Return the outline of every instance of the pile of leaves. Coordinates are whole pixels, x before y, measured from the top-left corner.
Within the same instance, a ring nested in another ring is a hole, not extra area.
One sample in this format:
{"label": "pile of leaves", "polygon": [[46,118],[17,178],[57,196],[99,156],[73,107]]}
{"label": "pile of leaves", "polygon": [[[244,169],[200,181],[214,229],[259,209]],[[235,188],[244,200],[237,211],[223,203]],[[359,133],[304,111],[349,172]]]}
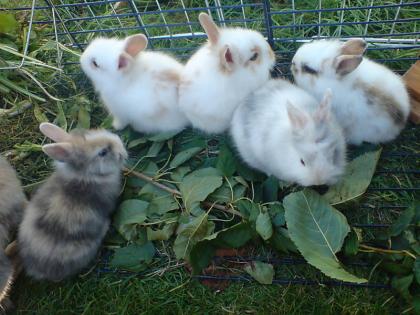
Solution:
{"label": "pile of leaves", "polygon": [[[347,167],[346,173],[339,183],[322,191],[290,185],[273,177],[268,177],[245,166],[237,156],[227,137],[207,138],[190,130],[177,134],[162,134],[148,137],[126,130],[123,134],[132,157],[126,171],[126,178],[122,200],[114,218],[114,228],[123,238],[111,244],[115,251],[109,264],[115,268],[139,272],[147,269],[162,246],[179,260],[187,262],[194,274],[199,274],[209,265],[218,248],[239,248],[251,243],[262,243],[281,254],[300,255],[310,264],[329,277],[347,282],[364,283],[369,279],[349,272],[339,258],[359,258],[372,261],[376,266],[391,272],[393,286],[410,302],[416,301],[412,296],[417,294],[420,281],[420,268],[418,230],[420,223],[420,204],[410,206],[386,232],[374,239],[365,239],[361,229],[352,228],[345,217],[338,209],[352,208],[369,186],[382,150],[378,147],[359,148],[353,155]],[[273,266],[265,262],[255,261],[245,266],[244,270],[262,284],[271,284],[275,274]]]}

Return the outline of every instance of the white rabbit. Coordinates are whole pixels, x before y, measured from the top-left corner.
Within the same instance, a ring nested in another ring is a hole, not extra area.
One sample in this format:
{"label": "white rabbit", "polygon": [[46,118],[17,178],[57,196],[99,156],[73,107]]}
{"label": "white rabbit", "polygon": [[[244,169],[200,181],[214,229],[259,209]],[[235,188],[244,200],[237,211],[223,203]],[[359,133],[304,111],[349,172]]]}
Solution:
{"label": "white rabbit", "polygon": [[345,141],[341,130],[330,111],[331,91],[327,90],[323,99],[320,104],[310,94],[286,81],[282,80],[271,80],[261,88],[249,96],[235,111],[232,122],[231,133],[235,144],[242,158],[252,167],[289,182],[297,183],[304,186],[331,184],[335,183],[344,172],[346,161],[346,152]]}
{"label": "white rabbit", "polygon": [[400,77],[385,67],[362,56],[365,51],[367,44],[363,39],[351,39],[344,43],[337,40],[320,40],[305,44],[297,50],[292,62],[292,71],[296,83],[320,100],[326,88],[331,88],[334,92],[332,103],[332,109],[343,129],[347,142],[351,144],[359,144],[363,142],[379,143],[389,141],[395,138],[403,128],[405,124],[410,111],[409,97],[405,85]]}
{"label": "white rabbit", "polygon": [[261,34],[252,30],[237,28],[218,28],[210,16],[202,12],[199,16],[199,20],[208,37],[208,43],[203,46],[189,59],[182,72],[179,94],[179,102],[181,109],[185,112],[193,127],[208,133],[221,133],[229,128],[233,112],[239,103],[251,92],[266,82],[270,76],[270,69],[274,66],[275,56],[269,45]]}
{"label": "white rabbit", "polygon": [[147,45],[147,39],[142,33],[127,37],[124,41],[114,38],[98,38],[91,42],[80,58],[82,69],[91,80],[107,109],[113,117],[113,127],[120,130],[129,124],[137,131],[149,133],[153,132],[176,131],[180,130],[187,126],[188,120],[178,107],[178,93],[180,73],[183,67],[180,63],[170,56],[156,52],[143,51]]}

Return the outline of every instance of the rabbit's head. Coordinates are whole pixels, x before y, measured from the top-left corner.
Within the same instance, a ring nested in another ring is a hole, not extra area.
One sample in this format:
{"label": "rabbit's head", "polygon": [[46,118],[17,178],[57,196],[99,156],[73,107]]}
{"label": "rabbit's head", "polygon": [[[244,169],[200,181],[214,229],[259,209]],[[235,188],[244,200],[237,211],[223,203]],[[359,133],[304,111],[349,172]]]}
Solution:
{"label": "rabbit's head", "polygon": [[59,168],[64,169],[69,176],[81,176],[88,179],[96,179],[119,174],[126,158],[127,158],[127,153],[121,140],[118,136],[105,130],[76,130],[68,133],[54,124],[48,123],[42,123],[39,130],[46,136],[56,143],[43,145],[42,150],[57,162]]}
{"label": "rabbit's head", "polygon": [[317,109],[312,113],[303,111],[289,102],[287,104],[287,112],[291,127],[292,141],[294,148],[298,155],[299,161],[294,165],[297,165],[298,183],[305,186],[329,184],[335,183],[343,173],[346,162],[346,155],[345,142],[341,130],[337,125],[332,114],[330,113],[331,91],[327,90],[321,103]]}

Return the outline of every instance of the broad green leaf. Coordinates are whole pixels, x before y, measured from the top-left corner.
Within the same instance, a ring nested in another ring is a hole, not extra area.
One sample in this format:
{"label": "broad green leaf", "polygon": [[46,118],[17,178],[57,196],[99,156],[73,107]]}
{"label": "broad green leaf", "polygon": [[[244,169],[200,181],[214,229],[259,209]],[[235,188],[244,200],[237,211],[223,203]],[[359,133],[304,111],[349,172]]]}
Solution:
{"label": "broad green leaf", "polygon": [[243,185],[238,183],[234,178],[226,178],[221,186],[215,190],[212,194],[209,195],[208,200],[219,203],[231,203],[239,199],[244,196],[246,189]]}
{"label": "broad green leaf", "polygon": [[353,228],[350,233],[347,237],[344,244],[344,248],[343,250],[345,255],[349,256],[353,256],[357,254],[359,246],[359,241],[358,236],[354,230]]}
{"label": "broad green leaf", "polygon": [[224,176],[229,177],[233,175],[235,173],[236,169],[236,161],[234,156],[232,152],[227,144],[224,144],[220,149],[216,164],[216,168],[219,169]]}
{"label": "broad green leaf", "polygon": [[130,199],[122,202],[117,211],[114,217],[114,225],[119,233],[123,236],[128,240],[133,240],[136,233],[136,229],[135,225],[143,223],[146,220],[147,210],[149,203],[145,201],[134,199]]}
{"label": "broad green leaf", "polygon": [[171,173],[171,179],[177,183],[180,183],[185,176],[190,172],[191,172],[191,168],[188,166],[181,166],[177,168]]}
{"label": "broad green leaf", "polygon": [[418,284],[420,284],[420,258],[418,255],[416,259],[416,261],[415,259],[413,270],[415,278]]}
{"label": "broad green leaf", "polygon": [[409,288],[413,281],[414,276],[411,274],[412,275],[404,276],[405,277],[394,276],[391,282],[391,284],[392,288],[396,290],[404,299],[409,300],[410,300],[411,295],[409,289]]}
{"label": "broad green leaf", "polygon": [[270,176],[264,181],[262,186],[263,190],[263,201],[266,202],[270,202],[277,201],[278,199],[279,182],[277,178],[273,176]]}
{"label": "broad green leaf", "polygon": [[156,142],[162,142],[168,140],[172,138],[180,132],[178,131],[173,131],[171,132],[164,132],[150,136],[148,138],[149,141]]}
{"label": "broad green leaf", "polygon": [[179,186],[182,197],[186,210],[190,212],[195,209],[199,208],[199,203],[207,198],[209,194],[210,194],[222,185],[223,181],[221,176],[215,175],[202,175],[211,171],[205,171],[206,169],[195,171],[184,177],[182,181]]}
{"label": "broad green leaf", "polygon": [[147,139],[143,138],[138,138],[133,140],[128,143],[127,148],[130,149],[134,148],[142,144],[143,144],[147,143]]}
{"label": "broad green leaf", "polygon": [[189,256],[189,261],[191,265],[193,275],[197,275],[201,273],[202,270],[208,266],[211,260],[215,254],[216,248],[215,243],[209,240],[204,240],[197,243],[191,250]]}
{"label": "broad green leaf", "polygon": [[165,143],[166,142],[160,141],[162,142],[153,142],[148,151],[146,155],[148,157],[156,157],[159,153],[160,151],[163,147]]}
{"label": "broad green leaf", "polygon": [[411,222],[414,217],[415,213],[414,205],[412,205],[402,212],[399,217],[392,225],[389,230],[389,235],[392,236],[396,236],[402,233],[408,226]]}
{"label": "broad green leaf", "polygon": [[284,226],[286,222],[285,221],[285,212],[284,208],[282,204],[278,202],[277,202],[270,204],[268,207],[268,211],[270,215],[273,225],[276,227]]}
{"label": "broad green leaf", "polygon": [[257,232],[265,241],[272,237],[273,231],[272,225],[269,213],[264,211],[263,211],[259,213],[259,214],[256,221],[256,230]]}
{"label": "broad green leaf", "polygon": [[344,239],[349,232],[350,228],[344,215],[329,205],[329,203],[317,193],[309,189],[290,194],[284,198],[283,204],[285,209],[285,216],[290,236],[304,258],[312,265],[320,270],[328,276],[340,280],[359,283],[366,282],[366,280],[355,276],[347,272],[342,266],[335,255],[342,247]]}
{"label": "broad green leaf", "polygon": [[382,149],[377,149],[379,150],[367,152],[357,157],[348,163],[345,173],[339,182],[328,189],[324,196],[332,205],[343,203],[356,198],[364,194],[369,186],[376,168],[377,163],[380,157]]}
{"label": "broad green leaf", "polygon": [[278,227],[274,229],[273,234],[269,241],[270,244],[277,250],[288,254],[289,252],[298,253],[298,251],[295,245],[290,238],[289,233],[287,229],[280,227]]}
{"label": "broad green leaf", "polygon": [[215,225],[212,221],[208,221],[208,216],[205,212],[201,216],[194,218],[190,216],[190,222],[184,224],[180,224],[178,228],[177,235],[174,244],[173,249],[178,260],[179,259],[187,259],[188,261],[190,251],[195,244],[207,236],[213,233]]}
{"label": "broad green leaf", "polygon": [[122,269],[138,272],[146,269],[148,263],[150,263],[155,254],[155,248],[151,242],[148,242],[143,245],[132,244],[126,247],[122,248],[116,249],[113,257],[110,262],[110,266]]}
{"label": "broad green leaf", "polygon": [[159,240],[160,241],[164,240],[168,240],[173,234],[177,225],[176,223],[172,223],[168,224],[165,224],[163,228],[161,229],[153,229],[149,227],[147,227],[147,239],[151,241]]}
{"label": "broad green leaf", "polygon": [[171,168],[175,168],[182,164],[190,159],[202,150],[202,147],[193,147],[180,152],[176,154],[173,160],[171,161],[170,166]]}
{"label": "broad green leaf", "polygon": [[148,216],[155,214],[164,214],[172,210],[178,209],[179,207],[178,203],[172,195],[168,192],[164,191],[149,183],[141,189],[139,193],[139,197],[149,202],[147,213]]}
{"label": "broad green leaf", "polygon": [[244,200],[240,200],[237,202],[235,204],[240,212],[247,220],[251,222],[255,222],[260,212],[260,208],[259,205],[251,201],[242,199]]}
{"label": "broad green leaf", "polygon": [[249,264],[245,266],[244,270],[250,275],[258,282],[262,284],[272,284],[272,283],[274,276],[274,269],[272,265],[258,261],[254,261]]}

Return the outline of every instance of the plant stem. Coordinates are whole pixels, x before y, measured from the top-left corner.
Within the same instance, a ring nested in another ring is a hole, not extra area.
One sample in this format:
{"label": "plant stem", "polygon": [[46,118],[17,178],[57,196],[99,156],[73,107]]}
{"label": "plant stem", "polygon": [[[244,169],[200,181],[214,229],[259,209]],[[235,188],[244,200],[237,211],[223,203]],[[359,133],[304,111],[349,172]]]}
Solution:
{"label": "plant stem", "polygon": [[[158,182],[151,177],[148,176],[144,174],[127,168],[123,168],[123,172],[124,171],[126,176],[129,176],[131,174],[138,178],[143,180],[175,196],[181,197],[182,195],[180,191],[169,187]],[[206,207],[213,208],[227,212],[242,217],[244,216],[241,213],[230,207],[227,207],[222,205],[204,201],[203,203]]]}
{"label": "plant stem", "polygon": [[360,248],[379,253],[392,254],[400,254],[406,256],[408,256],[414,259],[417,257],[410,252],[406,250],[396,250],[379,248],[373,247],[368,245],[360,244]]}

